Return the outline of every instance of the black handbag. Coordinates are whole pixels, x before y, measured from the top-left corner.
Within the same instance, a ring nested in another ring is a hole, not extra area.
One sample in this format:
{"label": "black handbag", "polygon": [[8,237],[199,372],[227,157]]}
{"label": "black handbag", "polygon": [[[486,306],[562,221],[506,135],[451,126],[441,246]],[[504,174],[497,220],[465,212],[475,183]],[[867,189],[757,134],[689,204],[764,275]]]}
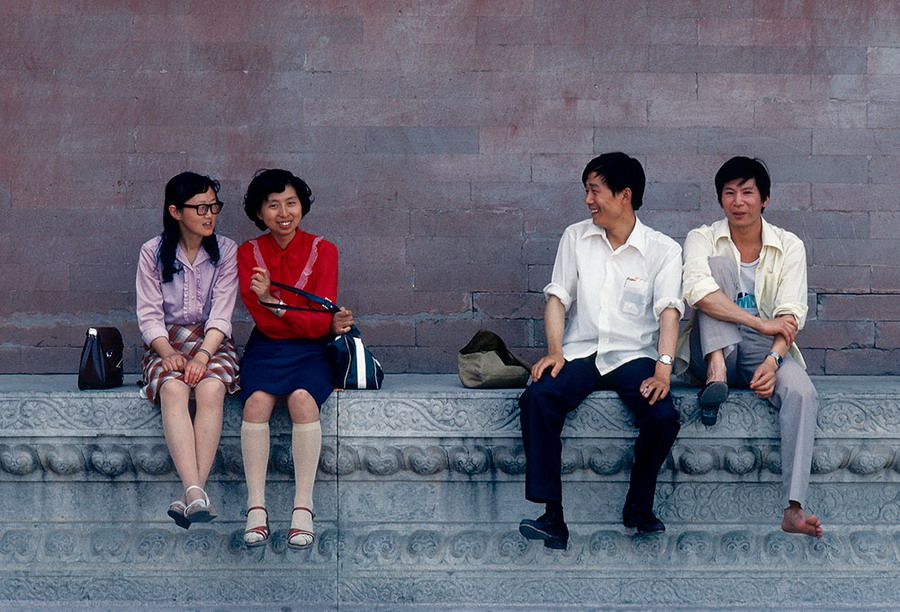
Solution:
{"label": "black handbag", "polygon": [[[363,344],[358,328],[354,325],[349,332],[336,336],[326,344],[326,354],[332,369],[332,384],[338,389],[381,389],[384,375],[381,363]],[[275,303],[259,302],[264,306],[280,309],[336,313],[341,309],[328,299],[280,282],[270,281],[272,285],[299,295],[321,306],[321,308],[302,307]]]}
{"label": "black handbag", "polygon": [[82,390],[91,389],[108,389],[123,385],[123,358],[124,346],[122,336],[118,329],[114,327],[91,327],[87,331],[81,355],[78,376],[78,388]]}

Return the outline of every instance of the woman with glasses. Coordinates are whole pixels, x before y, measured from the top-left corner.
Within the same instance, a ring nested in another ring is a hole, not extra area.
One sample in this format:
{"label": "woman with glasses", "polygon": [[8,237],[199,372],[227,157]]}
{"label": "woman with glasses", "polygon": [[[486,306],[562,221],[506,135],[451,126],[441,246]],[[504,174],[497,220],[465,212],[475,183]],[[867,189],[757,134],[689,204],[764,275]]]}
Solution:
{"label": "woman with glasses", "polygon": [[[204,488],[218,448],[222,428],[224,395],[238,390],[238,358],[231,336],[231,319],[238,286],[235,241],[215,233],[216,219],[223,205],[217,198],[219,183],[206,176],[184,171],[166,184],[162,234],[142,244],[136,277],[137,317],[146,351],[142,360],[143,382],[142,395],[161,406],[164,433],[170,453],[184,488],[183,496],[171,503],[167,513],[177,525],[186,529],[193,522],[208,522],[217,517]],[[189,410],[189,400],[193,394],[196,406],[194,420]]]}
{"label": "woman with glasses", "polygon": [[299,229],[300,222],[309,211],[313,200],[311,190],[304,181],[285,170],[270,169],[258,172],[249,185],[244,200],[245,212],[258,228],[268,232],[241,245],[238,254],[241,297],[256,324],[247,343],[242,359],[242,397],[244,404],[241,438],[243,459],[248,495],[248,508],[244,542],[249,546],[264,546],[270,536],[265,491],[270,442],[269,422],[278,397],[284,397],[292,424],[292,448],[295,482],[295,493],[287,544],[290,549],[306,548],[314,542],[312,497],[321,446],[320,409],[333,390],[330,367],[325,355],[325,342],[333,335],[348,332],[353,322],[353,313],[343,308],[337,313],[290,310],[282,306],[316,307],[298,295],[276,288],[273,282],[283,283],[335,301],[338,277],[338,251],[332,243]]}

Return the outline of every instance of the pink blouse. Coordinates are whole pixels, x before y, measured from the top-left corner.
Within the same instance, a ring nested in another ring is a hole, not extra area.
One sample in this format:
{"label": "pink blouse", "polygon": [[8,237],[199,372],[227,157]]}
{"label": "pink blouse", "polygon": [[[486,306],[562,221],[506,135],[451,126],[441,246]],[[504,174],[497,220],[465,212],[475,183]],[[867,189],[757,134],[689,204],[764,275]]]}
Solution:
{"label": "pink blouse", "polygon": [[206,250],[201,247],[193,263],[189,262],[180,245],[176,248],[176,267],[183,267],[182,271],[175,274],[171,282],[162,284],[162,268],[156,253],[162,237],[158,236],[142,244],[136,273],[137,317],[143,340],[148,346],[157,337],[168,337],[166,325],[204,323],[204,332],[212,328],[218,329],[228,337],[232,334],[232,315],[238,288],[236,242],[226,237],[217,234],[220,253],[218,266],[213,265]]}

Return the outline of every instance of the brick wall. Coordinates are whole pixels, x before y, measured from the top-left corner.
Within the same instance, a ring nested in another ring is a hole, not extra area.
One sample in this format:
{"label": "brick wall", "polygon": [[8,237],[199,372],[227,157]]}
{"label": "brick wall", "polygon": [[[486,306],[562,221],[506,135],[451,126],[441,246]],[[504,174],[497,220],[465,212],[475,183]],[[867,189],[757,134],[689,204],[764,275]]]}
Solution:
{"label": "brick wall", "polygon": [[[762,156],[770,165],[775,184],[768,218],[798,233],[808,243],[811,319],[801,338],[813,374],[900,374],[900,240],[900,4],[894,0],[721,1],[715,0],[495,0],[237,1],[0,0],[0,372],[73,372],[87,324],[116,324],[127,334],[129,370],[138,370],[139,338],[134,319],[133,277],[138,245],[159,231],[163,184],[185,168],[209,174],[223,182],[221,232],[241,241],[257,233],[238,207],[243,190],[256,168],[285,167],[308,179],[318,200],[303,226],[337,243],[341,256],[341,301],[359,313],[365,337],[391,371],[451,372],[457,350],[482,326],[496,330],[526,357],[537,358],[543,344],[541,287],[547,282],[559,234],[567,224],[586,217],[578,177],[592,155],[620,148],[643,161],[650,183],[641,219],[681,240],[689,228],[719,217],[711,178],[722,161],[735,154]],[[245,311],[238,309],[236,335],[242,341],[251,328]]]}

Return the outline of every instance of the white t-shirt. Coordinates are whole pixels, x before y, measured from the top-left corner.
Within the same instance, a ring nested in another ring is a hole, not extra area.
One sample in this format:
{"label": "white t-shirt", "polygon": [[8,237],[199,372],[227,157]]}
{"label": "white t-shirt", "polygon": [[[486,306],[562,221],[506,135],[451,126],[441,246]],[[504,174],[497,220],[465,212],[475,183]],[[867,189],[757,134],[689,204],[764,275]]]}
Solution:
{"label": "white t-shirt", "polygon": [[756,299],[754,294],[755,288],[756,271],[760,260],[758,257],[755,261],[746,263],[740,261],[740,289],[736,301],[737,305],[753,315],[758,317],[759,313]]}

